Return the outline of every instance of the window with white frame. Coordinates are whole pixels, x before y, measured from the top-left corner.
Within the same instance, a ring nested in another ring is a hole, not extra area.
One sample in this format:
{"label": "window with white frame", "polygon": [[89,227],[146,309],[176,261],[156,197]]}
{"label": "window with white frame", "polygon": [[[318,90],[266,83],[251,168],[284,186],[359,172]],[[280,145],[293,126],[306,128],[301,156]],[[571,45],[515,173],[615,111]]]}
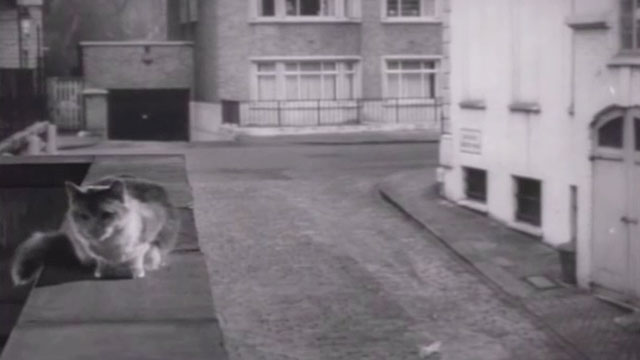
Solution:
{"label": "window with white frame", "polygon": [[392,98],[427,98],[432,99],[437,97],[437,84],[438,62],[434,59],[425,60],[417,59],[406,60],[396,59],[387,59],[385,62],[385,86],[384,91],[385,97]]}
{"label": "window with white frame", "polygon": [[255,75],[254,100],[309,100],[324,99],[328,100],[353,99],[357,97],[357,62],[353,60],[342,60],[338,61],[326,60],[318,61],[307,60],[303,61],[258,61],[254,63]]}
{"label": "window with white frame", "polygon": [[640,0],[620,0],[620,32],[622,49],[629,51],[640,52]]}
{"label": "window with white frame", "polygon": [[384,17],[391,19],[416,18],[435,18],[437,15],[437,0],[382,0],[384,3]]}
{"label": "window with white frame", "polygon": [[256,14],[258,18],[303,18],[354,19],[359,17],[359,8],[360,0],[252,0],[257,2]]}

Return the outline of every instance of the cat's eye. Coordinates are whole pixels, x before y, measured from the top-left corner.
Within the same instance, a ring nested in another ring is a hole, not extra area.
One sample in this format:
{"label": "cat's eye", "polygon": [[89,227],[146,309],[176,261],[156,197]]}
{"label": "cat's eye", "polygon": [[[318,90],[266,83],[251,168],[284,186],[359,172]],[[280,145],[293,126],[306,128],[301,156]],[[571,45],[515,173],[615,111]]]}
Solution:
{"label": "cat's eye", "polygon": [[80,220],[85,221],[89,220],[90,216],[86,213],[82,212],[75,212],[75,216],[80,219]]}
{"label": "cat's eye", "polygon": [[109,220],[113,218],[115,214],[111,212],[105,211],[103,211],[100,215],[101,219],[104,220]]}

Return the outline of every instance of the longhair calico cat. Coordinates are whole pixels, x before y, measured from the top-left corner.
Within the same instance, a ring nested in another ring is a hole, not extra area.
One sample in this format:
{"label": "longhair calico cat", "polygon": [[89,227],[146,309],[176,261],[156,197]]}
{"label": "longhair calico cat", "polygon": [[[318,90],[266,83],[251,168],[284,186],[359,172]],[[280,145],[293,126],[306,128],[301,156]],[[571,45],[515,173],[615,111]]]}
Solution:
{"label": "longhair calico cat", "polygon": [[34,280],[43,265],[62,245],[72,249],[75,257],[82,265],[94,267],[94,276],[98,278],[115,273],[137,278],[144,277],[146,272],[158,269],[165,264],[168,255],[175,246],[180,223],[175,209],[170,203],[165,188],[159,184],[147,180],[125,175],[105,178],[91,185],[85,186],[78,186],[70,182],[65,183],[68,200],[68,208],[63,225],[59,231],[46,233],[36,232],[16,249],[12,263],[11,274],[14,284],[21,285]]}

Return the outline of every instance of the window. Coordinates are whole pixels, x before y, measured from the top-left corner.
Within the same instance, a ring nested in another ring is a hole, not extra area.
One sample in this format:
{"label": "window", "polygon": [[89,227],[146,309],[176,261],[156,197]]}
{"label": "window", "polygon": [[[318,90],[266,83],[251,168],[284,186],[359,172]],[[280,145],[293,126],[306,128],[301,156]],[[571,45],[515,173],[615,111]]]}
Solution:
{"label": "window", "polygon": [[617,117],[607,122],[599,128],[598,133],[598,146],[618,149],[622,149],[623,145],[623,131],[624,117]]}
{"label": "window", "polygon": [[356,88],[357,62],[353,60],[335,61],[262,61],[256,62],[255,69],[256,79],[255,100],[283,100],[352,99],[356,97]]}
{"label": "window", "polygon": [[485,203],[487,198],[486,178],[487,178],[485,170],[476,169],[472,168],[464,168],[465,176],[465,192],[467,199]]}
{"label": "window", "polygon": [[257,2],[257,16],[261,18],[280,18],[284,19],[291,18],[324,18],[333,19],[338,18],[342,19],[351,18],[357,18],[359,15],[359,0],[253,0]]}
{"label": "window", "polygon": [[620,0],[620,4],[621,44],[623,50],[640,51],[640,0]]}
{"label": "window", "polygon": [[385,97],[394,98],[436,98],[436,78],[438,70],[436,60],[397,60],[387,60],[385,64]]}
{"label": "window", "polygon": [[520,177],[515,177],[516,193],[516,220],[537,226],[541,226],[541,182],[537,180]]}
{"label": "window", "polygon": [[432,18],[436,17],[436,0],[383,0],[385,3],[385,9],[384,14],[386,18],[396,19],[401,18]]}

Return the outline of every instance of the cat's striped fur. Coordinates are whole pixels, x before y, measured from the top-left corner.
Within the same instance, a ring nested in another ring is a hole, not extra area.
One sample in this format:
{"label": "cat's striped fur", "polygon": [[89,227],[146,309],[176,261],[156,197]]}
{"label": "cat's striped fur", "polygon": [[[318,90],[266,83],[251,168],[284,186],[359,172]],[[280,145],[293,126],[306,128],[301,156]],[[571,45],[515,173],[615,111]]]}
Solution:
{"label": "cat's striped fur", "polygon": [[59,231],[46,233],[36,232],[16,249],[12,264],[11,273],[14,284],[24,284],[33,280],[45,261],[51,256],[60,256],[60,249],[71,249],[75,258],[82,265],[94,267],[94,276],[101,277],[112,272],[122,273],[123,270],[133,277],[144,277],[146,271],[158,269],[165,261],[170,251],[175,247],[179,226],[179,219],[174,207],[170,204],[166,190],[159,184],[146,180],[124,175],[105,178],[91,185],[81,187],[69,182],[66,185],[69,206],[62,226]]}

